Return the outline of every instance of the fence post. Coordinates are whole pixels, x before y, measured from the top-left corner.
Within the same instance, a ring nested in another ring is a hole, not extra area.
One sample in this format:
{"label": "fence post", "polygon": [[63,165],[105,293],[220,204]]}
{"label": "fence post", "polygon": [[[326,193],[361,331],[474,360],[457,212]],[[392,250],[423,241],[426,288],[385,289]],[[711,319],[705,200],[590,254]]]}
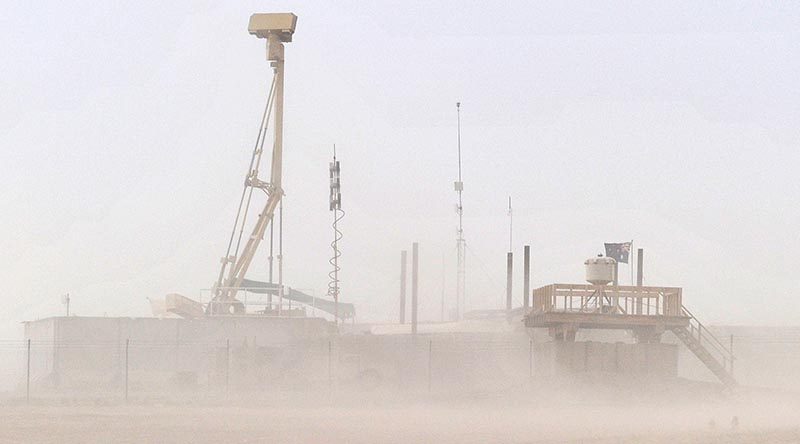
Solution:
{"label": "fence post", "polygon": [[226,341],[226,350],[225,373],[225,383],[226,393],[230,392],[229,391],[230,375],[230,341],[228,338]]}
{"label": "fence post", "polygon": [[124,392],[125,402],[127,403],[129,399],[129,346],[130,340],[126,338],[125,353],[125,371],[124,388]]}
{"label": "fence post", "polygon": [[734,373],[734,359],[735,361],[734,352],[734,338],[733,334],[730,334],[730,372],[732,377]]}
{"label": "fence post", "polygon": [[428,392],[431,392],[432,380],[432,340],[429,340],[428,367]]}
{"label": "fence post", "polygon": [[31,365],[30,367],[31,361],[31,341],[29,338],[27,341],[27,361],[26,384],[26,402],[30,404],[30,371]]}
{"label": "fence post", "polygon": [[329,339],[328,344],[328,390],[330,394],[332,390],[332,343]]}
{"label": "fence post", "polygon": [[533,341],[534,340],[530,339],[529,346],[529,378],[532,383],[533,375]]}

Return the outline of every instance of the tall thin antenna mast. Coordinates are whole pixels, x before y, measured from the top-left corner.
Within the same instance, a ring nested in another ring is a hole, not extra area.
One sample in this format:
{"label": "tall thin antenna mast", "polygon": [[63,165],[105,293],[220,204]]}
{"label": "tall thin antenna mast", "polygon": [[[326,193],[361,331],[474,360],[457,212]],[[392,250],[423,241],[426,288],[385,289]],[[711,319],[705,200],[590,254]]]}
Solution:
{"label": "tall thin antenna mast", "polygon": [[458,159],[458,179],[453,186],[458,195],[458,202],[457,209],[458,219],[457,242],[457,279],[456,302],[456,320],[460,320],[462,311],[465,304],[465,241],[463,233],[463,207],[462,198],[463,186],[461,156],[461,138],[460,115],[460,102],[456,102],[457,114],[457,137]]}

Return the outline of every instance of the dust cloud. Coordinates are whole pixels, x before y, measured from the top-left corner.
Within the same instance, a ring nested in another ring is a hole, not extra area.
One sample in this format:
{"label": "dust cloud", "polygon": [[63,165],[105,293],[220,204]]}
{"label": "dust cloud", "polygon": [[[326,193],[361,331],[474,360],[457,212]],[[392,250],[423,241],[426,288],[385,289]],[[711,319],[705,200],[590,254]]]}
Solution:
{"label": "dust cloud", "polygon": [[[510,443],[788,443],[800,440],[800,397],[788,387],[759,388],[744,384],[729,390],[717,381],[706,381],[690,367],[678,366],[666,343],[654,362],[639,362],[640,367],[592,368],[591,355],[580,369],[551,350],[608,352],[594,341],[604,333],[585,332],[574,344],[563,347],[551,341],[545,331],[532,337],[501,322],[493,330],[489,321],[470,325],[470,329],[485,331],[374,335],[352,332],[316,340],[280,344],[257,338],[217,341],[175,343],[156,336],[120,344],[83,339],[54,343],[33,342],[30,388],[24,370],[16,387],[2,394],[0,442],[75,443],[82,442],[235,443],[270,442],[305,443],[397,443],[416,442],[471,443],[499,442]],[[64,319],[60,330],[67,332],[70,324],[92,325],[91,319]],[[27,363],[27,347],[17,350],[18,363]],[[757,371],[749,368],[744,382],[756,382]],[[772,362],[763,361],[764,375],[769,376]],[[754,358],[742,354],[744,362]]]}
{"label": "dust cloud", "polygon": [[797,3],[740,5],[663,2],[638,6],[564,2],[444,3],[445,2],[288,2],[285,13],[250,16],[262,6],[238,2],[95,2],[11,2],[4,10],[0,50],[5,54],[0,112],[0,265],[4,301],[0,322],[0,443],[655,443],[800,443],[800,335],[797,272],[800,267],[797,202],[800,156]]}
{"label": "dust cloud", "polygon": [[797,398],[778,393],[750,393],[726,396],[712,390],[678,386],[666,387],[663,382],[648,381],[649,385],[661,386],[658,390],[648,389],[643,381],[629,381],[643,383],[640,391],[617,387],[598,390],[594,384],[560,386],[554,390],[543,387],[516,387],[501,393],[472,392],[456,397],[437,394],[416,395],[401,393],[347,391],[332,395],[307,393],[303,395],[278,393],[263,397],[237,391],[226,398],[198,400],[177,397],[141,399],[129,404],[100,399],[51,402],[38,401],[32,405],[5,404],[0,412],[4,426],[0,430],[0,442],[76,443],[81,442],[243,443],[260,442],[316,443],[321,442],[376,443],[425,442],[458,443],[512,442],[517,443],[678,443],[687,442],[766,443],[795,442],[799,439]]}

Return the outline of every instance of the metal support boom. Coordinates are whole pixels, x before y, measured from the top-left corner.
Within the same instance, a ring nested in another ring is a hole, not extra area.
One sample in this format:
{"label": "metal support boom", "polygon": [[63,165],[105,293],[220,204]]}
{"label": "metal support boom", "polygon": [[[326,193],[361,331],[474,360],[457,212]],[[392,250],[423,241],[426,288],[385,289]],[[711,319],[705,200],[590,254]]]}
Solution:
{"label": "metal support boom", "polygon": [[[236,300],[236,295],[252,262],[258,248],[265,235],[266,230],[270,225],[284,193],[282,187],[283,114],[284,96],[284,41],[291,41],[291,36],[296,18],[293,14],[256,14],[251,18],[250,33],[267,38],[267,57],[273,69],[274,76],[273,97],[268,98],[268,103],[272,102],[274,109],[274,137],[270,178],[270,182],[263,182],[257,178],[257,165],[249,172],[246,185],[252,187],[263,189],[267,194],[268,198],[242,251],[238,256],[223,258],[221,277],[228,262],[233,262],[224,281],[220,278],[214,288],[214,296],[208,307],[209,314],[231,314],[244,312],[244,306]],[[291,30],[279,28],[272,29],[272,23],[284,23],[280,20],[291,20]],[[278,256],[279,280],[281,280],[282,257]],[[257,150],[259,161],[261,152]]]}

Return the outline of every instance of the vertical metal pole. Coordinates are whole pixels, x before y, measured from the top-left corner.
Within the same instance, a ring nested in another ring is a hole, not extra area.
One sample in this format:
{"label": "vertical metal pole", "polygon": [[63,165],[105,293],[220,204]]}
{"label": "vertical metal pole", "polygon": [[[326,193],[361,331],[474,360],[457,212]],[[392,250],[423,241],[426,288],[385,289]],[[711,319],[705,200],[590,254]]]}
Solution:
{"label": "vertical metal pole", "polygon": [[[643,249],[639,248],[637,252],[637,287],[643,287]],[[635,314],[642,314],[643,297],[636,297],[636,305]]]}
{"label": "vertical metal pole", "polygon": [[129,351],[130,339],[126,339],[125,352],[125,364],[124,387],[124,392],[125,402],[127,403],[129,399]]}
{"label": "vertical metal pole", "polygon": [[[274,283],[273,278],[273,258],[274,230],[274,215],[270,220],[270,243],[268,261],[269,266],[268,275],[270,284]],[[271,312],[273,302],[272,293],[268,291],[267,295],[267,299],[269,310]]]}
{"label": "vertical metal pole", "polygon": [[524,310],[526,314],[530,306],[530,246],[525,244],[524,249],[524,265],[524,278],[523,287],[524,293],[523,304]]}
{"label": "vertical metal pole", "polygon": [[418,278],[419,244],[415,241],[412,245],[412,311],[411,315],[412,327],[412,334],[416,335],[418,326]]}
{"label": "vertical metal pole", "polygon": [[399,320],[400,324],[405,324],[406,304],[407,271],[407,251],[403,250],[401,253],[400,290],[400,305]]}
{"label": "vertical metal pole", "polygon": [[230,341],[228,338],[226,341],[226,350],[225,373],[225,381],[226,393],[229,392],[230,372]]}
{"label": "vertical metal pole", "polygon": [[329,339],[328,344],[328,387],[329,393],[331,392],[332,388],[332,343]]}
{"label": "vertical metal pole", "polygon": [[512,203],[512,199],[510,195],[508,198],[508,205],[509,227],[509,252],[514,250],[513,249],[513,220]]}
{"label": "vertical metal pole", "polygon": [[733,334],[730,334],[730,348],[729,346],[730,352],[730,370],[731,376],[733,376],[734,368],[734,359],[735,361],[734,354],[734,338]]}
{"label": "vertical metal pole", "polygon": [[643,249],[639,248],[637,251],[637,286],[643,286]]}
{"label": "vertical metal pole", "polygon": [[466,266],[465,262],[466,258],[466,247],[465,240],[462,236],[457,243],[457,253],[458,257],[457,270],[457,280],[456,285],[457,289],[456,294],[456,320],[461,320],[462,314],[466,309]]}
{"label": "vertical metal pole", "polygon": [[283,282],[282,228],[282,204],[283,200],[282,177],[283,120],[284,96],[284,66],[283,45],[278,35],[271,33],[268,37],[268,55],[275,72],[274,125],[274,139],[271,168],[270,183],[273,188],[272,193],[282,193],[279,208],[279,228],[278,265],[278,316],[282,315],[282,301],[284,293]]}
{"label": "vertical metal pole", "polygon": [[275,188],[275,192],[282,192],[282,161],[283,127],[284,89],[284,67],[283,44],[280,40],[279,36],[271,33],[268,37],[268,51],[271,57],[268,57],[275,71],[275,92],[274,105],[275,109],[274,120],[274,140],[270,182]]}
{"label": "vertical metal pole", "polygon": [[31,341],[29,338],[27,341],[27,360],[26,383],[26,402],[29,403],[30,401],[30,387],[31,353]]}
{"label": "vertical metal pole", "polygon": [[529,379],[531,379],[532,381],[533,375],[533,341],[534,340],[530,339],[529,346]]}
{"label": "vertical metal pole", "polygon": [[442,259],[442,278],[441,289],[440,312],[440,322],[445,322],[445,275],[446,277],[445,271],[446,269],[445,264],[446,258],[445,260],[445,255],[443,252]]}
{"label": "vertical metal pole", "polygon": [[432,384],[432,340],[429,340],[428,367],[428,392],[432,391],[431,390]]}
{"label": "vertical metal pole", "polygon": [[633,246],[634,244],[633,240],[630,241],[629,254],[628,263],[630,275],[630,285],[633,286],[634,273],[634,269],[633,258],[634,250]]}
{"label": "vertical metal pole", "polygon": [[[282,243],[282,205],[283,199],[280,200],[279,207],[279,230],[278,263],[278,297],[278,315],[281,316],[282,314],[282,305],[284,292],[283,283],[283,266]],[[337,324],[338,326],[338,319],[336,319]]]}
{"label": "vertical metal pole", "polygon": [[507,256],[507,271],[506,294],[506,311],[509,316],[512,309],[512,285],[513,281],[512,279],[513,257],[513,253],[508,251]]}

